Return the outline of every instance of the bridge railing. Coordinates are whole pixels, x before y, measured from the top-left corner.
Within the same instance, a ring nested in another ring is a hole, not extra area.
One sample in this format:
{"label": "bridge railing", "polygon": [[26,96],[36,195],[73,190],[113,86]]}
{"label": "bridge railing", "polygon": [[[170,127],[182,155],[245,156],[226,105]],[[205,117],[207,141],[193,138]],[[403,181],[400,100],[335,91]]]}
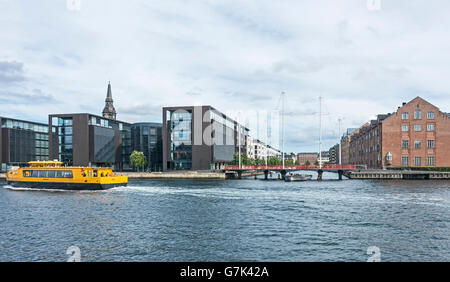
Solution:
{"label": "bridge railing", "polygon": [[[327,170],[352,170],[356,169],[356,165],[350,165],[328,164],[324,164],[321,169],[318,165],[285,165],[284,169],[289,170],[320,170],[318,169]],[[225,165],[224,169],[227,170],[281,170],[283,169],[282,165],[267,165],[269,166],[261,165],[241,165],[241,167],[238,165]]]}

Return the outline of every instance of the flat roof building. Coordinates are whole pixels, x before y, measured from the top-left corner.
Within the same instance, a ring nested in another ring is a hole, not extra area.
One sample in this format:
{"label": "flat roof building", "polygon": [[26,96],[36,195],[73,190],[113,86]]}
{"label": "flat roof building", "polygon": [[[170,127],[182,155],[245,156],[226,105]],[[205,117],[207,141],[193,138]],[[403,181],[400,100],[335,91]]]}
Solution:
{"label": "flat roof building", "polygon": [[152,171],[162,171],[162,123],[142,122],[140,123],[135,123],[131,125],[131,130],[132,150],[143,152],[146,157],[147,163],[147,170]]}
{"label": "flat roof building", "polygon": [[130,164],[129,157],[131,153],[131,124],[125,122],[107,119],[96,115],[85,113],[76,113],[74,114],[53,114],[49,115],[49,126],[55,128],[57,139],[49,141],[49,151],[50,159],[58,159],[67,165],[80,166],[108,166],[112,167],[116,170],[126,170],[130,169]]}
{"label": "flat roof building", "polygon": [[4,117],[0,117],[0,171],[6,171],[13,166],[24,166],[30,161],[40,161],[49,160],[49,138],[55,137],[55,135],[49,135],[48,125],[47,124],[10,118]]}
{"label": "flat roof building", "polygon": [[297,154],[298,162],[301,165],[303,165],[307,163],[307,162],[312,165],[318,160],[318,153],[314,152],[303,152]]}
{"label": "flat roof building", "polygon": [[239,152],[239,147],[242,155],[246,153],[246,142],[249,130],[221,112],[210,106],[186,106],[182,107],[163,107],[163,126],[162,130],[163,148],[163,170],[209,170],[222,169],[225,164],[234,161],[234,154]]}
{"label": "flat roof building", "polygon": [[260,140],[247,136],[247,140],[246,142],[247,146],[246,151],[247,156],[252,159],[269,159],[275,157],[279,158],[281,156],[281,152],[278,150],[266,144]]}

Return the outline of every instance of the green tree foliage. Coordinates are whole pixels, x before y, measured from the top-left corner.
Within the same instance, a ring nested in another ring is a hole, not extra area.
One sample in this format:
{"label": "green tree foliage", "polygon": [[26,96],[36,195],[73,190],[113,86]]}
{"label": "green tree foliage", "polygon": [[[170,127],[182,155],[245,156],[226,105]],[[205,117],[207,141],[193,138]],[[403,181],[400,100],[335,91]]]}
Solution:
{"label": "green tree foliage", "polygon": [[137,169],[138,171],[141,167],[143,171],[147,163],[147,161],[146,157],[143,152],[135,151],[134,150],[130,156],[130,162],[132,167]]}
{"label": "green tree foliage", "polygon": [[305,163],[305,165],[310,165],[311,164],[309,160],[308,159]]}
{"label": "green tree foliage", "polygon": [[[265,159],[258,159],[249,158],[246,154],[242,154],[244,155],[241,155],[241,164],[244,165],[265,165]],[[267,160],[267,164],[270,165],[281,165],[281,163],[282,163],[280,159],[275,157],[272,157]],[[234,159],[231,164],[234,165],[238,165],[239,163],[239,154],[235,153],[234,155]]]}

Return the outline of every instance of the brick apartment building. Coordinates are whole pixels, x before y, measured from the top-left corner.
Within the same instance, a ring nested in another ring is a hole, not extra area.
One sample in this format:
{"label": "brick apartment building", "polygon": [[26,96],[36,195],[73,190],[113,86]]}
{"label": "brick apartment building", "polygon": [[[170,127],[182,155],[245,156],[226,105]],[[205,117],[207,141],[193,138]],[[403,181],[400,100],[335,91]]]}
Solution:
{"label": "brick apartment building", "polygon": [[311,165],[314,164],[318,159],[318,153],[310,153],[307,152],[303,153],[298,153],[297,156],[298,162],[300,165],[304,165],[308,160]]}
{"label": "brick apartment building", "polygon": [[[359,128],[350,138],[348,149],[349,153],[349,164],[361,165],[365,165],[369,168],[398,167],[439,167],[450,166],[450,114],[442,112],[435,106],[419,97],[416,98],[398,108],[396,112],[390,114],[378,115],[376,120],[373,120]],[[347,146],[344,141],[343,147]]]}
{"label": "brick apartment building", "polygon": [[[341,142],[341,156],[342,160],[341,163],[344,164],[350,164],[350,143],[352,139],[353,136],[359,132],[359,128],[349,128],[343,136],[342,135]],[[368,126],[368,123],[364,124]]]}

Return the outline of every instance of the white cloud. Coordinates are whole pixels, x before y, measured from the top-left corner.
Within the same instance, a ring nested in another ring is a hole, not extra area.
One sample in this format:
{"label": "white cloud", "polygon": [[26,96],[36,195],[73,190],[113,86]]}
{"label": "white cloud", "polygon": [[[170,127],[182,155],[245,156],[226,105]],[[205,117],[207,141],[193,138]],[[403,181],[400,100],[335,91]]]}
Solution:
{"label": "white cloud", "polygon": [[338,117],[344,117],[343,127],[356,127],[379,113],[393,112],[402,101],[408,101],[419,95],[446,111],[450,111],[449,87],[450,61],[449,48],[450,4],[445,1],[382,1],[381,11],[368,11],[365,0],[331,1],[267,1],[211,1],[81,1],[81,11],[68,11],[65,1],[2,1],[0,3],[0,61],[6,66],[16,66],[14,73],[3,71],[3,76],[11,79],[0,80],[2,93],[17,93],[29,97],[43,93],[50,93],[56,104],[17,105],[13,107],[2,107],[0,116],[29,116],[32,109],[36,120],[46,120],[48,112],[77,112],[96,111],[98,115],[102,111],[108,80],[112,83],[113,96],[120,120],[133,122],[162,120],[157,107],[173,105],[209,104],[224,112],[252,110],[270,111],[275,108],[281,91],[287,92],[287,138],[286,151],[317,151],[317,126],[318,96],[323,96],[326,107],[324,132],[327,147],[338,140],[336,129]]}

